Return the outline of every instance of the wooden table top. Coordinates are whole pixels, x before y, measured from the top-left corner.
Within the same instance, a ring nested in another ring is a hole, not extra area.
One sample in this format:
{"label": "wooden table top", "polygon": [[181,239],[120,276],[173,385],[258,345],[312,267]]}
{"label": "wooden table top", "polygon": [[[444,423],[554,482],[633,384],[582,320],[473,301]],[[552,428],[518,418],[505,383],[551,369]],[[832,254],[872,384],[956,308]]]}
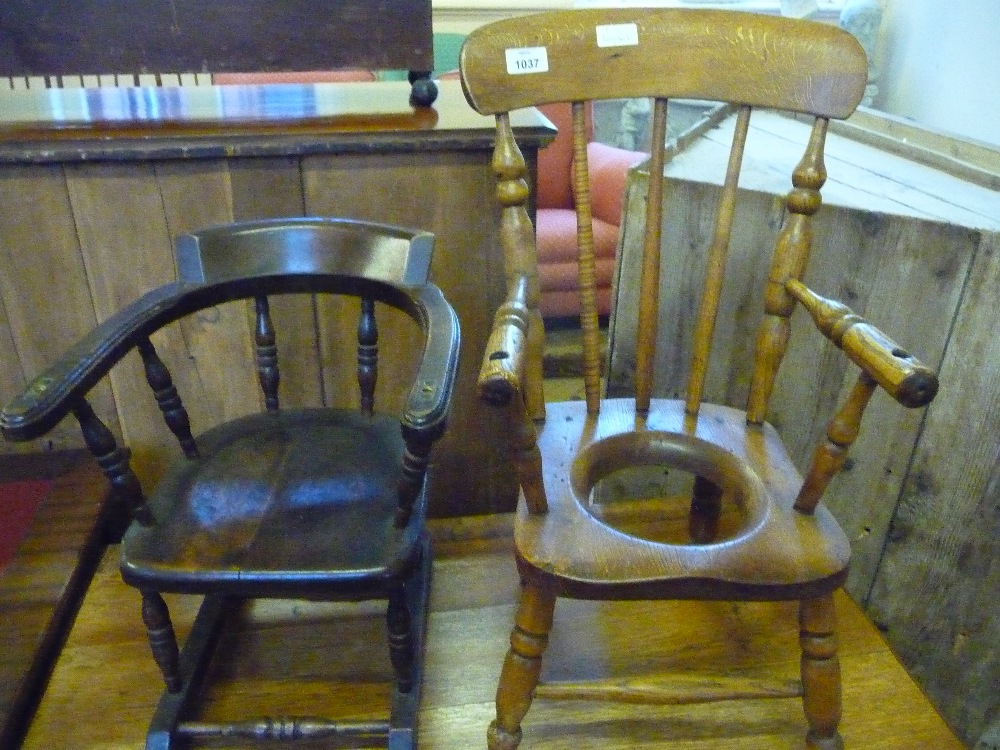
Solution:
{"label": "wooden table top", "polygon": [[[386,151],[449,150],[491,150],[495,127],[493,119],[479,115],[466,103],[459,80],[439,80],[439,97],[430,108],[409,105],[410,84],[400,81],[302,84],[65,89],[33,89],[0,91],[0,163],[37,163],[95,161],[130,161],[154,158],[204,158]],[[554,139],[555,129],[536,110],[522,110],[512,119],[520,137],[541,147]]]}
{"label": "wooden table top", "polygon": [[[795,604],[671,603],[598,603],[560,600],[542,681],[596,677],[692,682],[735,678],[796,679],[798,670],[797,622]],[[258,603],[223,639],[202,714],[207,719],[259,711],[272,716],[322,713],[368,719],[387,709],[391,669],[382,647],[383,613],[381,605],[325,605],[296,602]],[[420,747],[442,750],[485,746],[485,729],[493,714],[493,696],[512,621],[518,582],[510,552],[510,516],[432,521],[436,552],[420,731]],[[139,613],[139,594],[120,583],[116,548],[109,548],[77,619],[24,745],[29,750],[53,748],[119,750],[140,748],[161,684],[148,650]],[[703,705],[654,707],[542,700],[538,698],[524,725],[524,749],[586,748],[756,749],[803,748],[805,726],[799,699],[739,700]],[[842,730],[847,748],[899,748],[937,750],[962,747],[856,606],[842,593],[838,598],[845,709]],[[194,597],[171,598],[180,637],[187,632],[197,603]]]}

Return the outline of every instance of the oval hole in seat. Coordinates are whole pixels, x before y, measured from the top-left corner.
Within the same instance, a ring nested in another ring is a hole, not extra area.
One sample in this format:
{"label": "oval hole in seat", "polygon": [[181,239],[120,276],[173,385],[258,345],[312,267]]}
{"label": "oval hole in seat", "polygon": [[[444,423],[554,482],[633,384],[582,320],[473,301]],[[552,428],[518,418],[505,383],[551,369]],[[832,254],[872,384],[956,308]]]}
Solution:
{"label": "oval hole in seat", "polygon": [[[628,535],[659,543],[679,545],[700,545],[721,544],[745,535],[761,521],[765,506],[762,483],[735,457],[715,445],[688,435],[652,431],[618,435],[596,441],[581,451],[574,464],[573,475],[574,488],[584,507],[596,519]],[[692,514],[692,499],[697,485],[701,493],[701,513]],[[710,512],[712,496],[717,499],[717,513]]]}

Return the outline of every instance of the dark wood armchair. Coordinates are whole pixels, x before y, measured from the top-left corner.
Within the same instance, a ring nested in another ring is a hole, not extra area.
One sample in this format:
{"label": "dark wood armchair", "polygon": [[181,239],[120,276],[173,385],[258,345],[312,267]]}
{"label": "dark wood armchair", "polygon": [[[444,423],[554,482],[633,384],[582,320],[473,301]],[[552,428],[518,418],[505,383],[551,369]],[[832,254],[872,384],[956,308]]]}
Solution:
{"label": "dark wood armchair", "polygon": [[[839,748],[840,685],[832,594],[845,579],[850,557],[849,541],[819,499],[855,439],[867,403],[879,386],[906,407],[925,407],[937,393],[937,375],[848,308],[814,293],[802,280],[812,244],[810,221],[821,205],[820,190],[826,178],[823,151],[829,118],[847,118],[861,99],[867,79],[866,55],[853,38],[836,28],[807,22],[726,11],[621,9],[558,12],[501,21],[473,31],[462,50],[461,71],[467,98],[476,111],[497,116],[497,141],[494,162],[503,217],[503,243],[510,293],[499,311],[480,375],[483,400],[508,411],[511,448],[522,490],[515,526],[516,557],[524,588],[497,694],[497,715],[487,734],[492,750],[512,750],[521,740],[521,724],[535,696],[661,704],[684,700],[666,686],[537,684],[558,597],[617,599],[799,600],[802,686],[786,693],[803,696],[809,748]],[[669,97],[731,102],[738,110],[735,135],[706,255],[709,269],[690,305],[695,342],[683,399],[651,398],[654,349],[674,336],[658,329],[663,149],[651,153],[639,310],[615,310],[614,315],[638,315],[635,398],[601,399],[591,201],[586,164],[587,101],[621,97],[655,99],[651,143],[664,144]],[[795,171],[760,310],[753,379],[744,409],[702,402],[703,387],[724,280],[741,160],[751,112],[757,106],[813,116],[812,136]],[[542,343],[538,272],[524,162],[511,132],[508,111],[554,102],[572,102],[586,401],[544,404],[540,374]],[[775,428],[766,421],[769,400],[797,306],[860,369],[855,386],[835,415],[804,479],[792,463]]]}
{"label": "dark wood armchair", "polygon": [[[459,332],[456,316],[438,289],[427,281],[433,243],[432,235],[378,224],[334,219],[287,219],[226,225],[181,236],[175,246],[179,280],[149,293],[98,326],[0,413],[0,428],[8,440],[28,440],[44,434],[70,413],[78,420],[87,445],[111,483],[130,520],[121,545],[122,578],[142,592],[142,616],[167,687],[150,727],[147,748],[169,748],[174,740],[225,736],[258,738],[329,737],[386,740],[392,748],[413,747],[430,553],[425,528],[425,476],[432,445],[444,430],[457,363]],[[326,719],[241,721],[225,726],[183,720],[196,696],[225,615],[240,600],[254,598],[337,600],[387,599],[388,652],[397,677],[389,722],[339,723]],[[200,430],[199,413],[188,413],[155,344],[159,332],[185,317],[234,300],[248,300],[245,337],[253,342],[264,410]],[[276,332],[269,311],[273,296],[289,294],[337,294],[360,300],[356,353],[360,409],[280,408]],[[87,392],[130,352],[139,353],[152,394],[183,455],[149,494],[143,490],[124,449],[87,401]],[[373,402],[380,356],[375,306],[397,308],[414,320],[423,340],[418,368],[401,414],[380,413]],[[182,654],[179,650],[162,592],[206,595]]]}

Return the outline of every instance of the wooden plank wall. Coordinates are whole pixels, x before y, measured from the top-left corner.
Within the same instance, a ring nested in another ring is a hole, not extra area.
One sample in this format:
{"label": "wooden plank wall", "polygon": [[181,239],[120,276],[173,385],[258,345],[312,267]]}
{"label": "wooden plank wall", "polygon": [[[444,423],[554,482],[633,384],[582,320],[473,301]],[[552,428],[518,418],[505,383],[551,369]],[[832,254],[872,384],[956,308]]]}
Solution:
{"label": "wooden plank wall", "polygon": [[[851,538],[854,556],[847,590],[862,603],[965,740],[972,744],[1000,707],[993,685],[1000,684],[1000,621],[987,617],[1000,579],[996,541],[1000,523],[995,462],[998,455],[996,349],[992,323],[1000,282],[996,253],[1000,239],[1000,194],[830,135],[827,153],[829,179],[815,224],[815,246],[804,278],[819,293],[841,299],[941,373],[942,393],[927,413],[903,409],[884,393],[876,394],[846,468],[835,478],[825,500]],[[801,155],[808,128],[775,115],[756,118],[747,148],[725,292],[705,397],[739,405],[745,403],[763,288],[792,167]],[[673,397],[684,390],[691,350],[686,325],[694,321],[707,246],[727,153],[731,124],[709,134],[667,167],[659,345],[654,393]],[[852,385],[856,368],[798,312],[793,318],[792,342],[777,384],[769,418],[782,433],[799,468],[804,469],[834,407]],[[617,310],[633,310],[637,304],[639,243],[648,175],[636,170],[628,187],[617,288]],[[608,389],[613,394],[628,393],[634,368],[635,322],[623,314],[612,319]]]}
{"label": "wooden plank wall", "polygon": [[1000,235],[990,234],[981,239],[940,371],[942,390],[929,412],[907,483],[897,505],[878,573],[867,603],[868,612],[944,715],[971,745],[988,725],[1000,722],[1000,620],[997,616],[997,598],[1000,593],[1000,339],[996,334],[997,301],[1000,296]]}
{"label": "wooden plank wall", "polygon": [[[503,277],[497,237],[499,223],[487,146],[480,151],[446,150],[301,156],[0,167],[0,321],[0,400],[6,401],[91,327],[142,294],[177,277],[171,244],[178,234],[196,228],[241,219],[308,214],[363,218],[426,228],[438,237],[431,274],[460,314],[465,352],[483,349],[494,309],[503,299]],[[259,408],[260,396],[253,367],[251,318],[245,303],[233,303],[200,313],[153,336],[189,411],[196,430]],[[498,441],[481,438],[498,432],[490,427],[491,414],[479,415],[475,397],[476,357],[462,357],[450,432],[434,453],[435,515],[511,510],[516,496],[512,475]],[[341,405],[356,400],[355,349],[334,351],[339,343],[355,341],[356,316],[342,332],[335,323],[344,317],[331,301],[288,296],[275,305],[282,371],[283,405]],[[143,378],[139,357],[132,352],[94,392],[95,409],[133,450],[139,474],[148,483],[178,451]],[[388,410],[401,403],[400,378],[414,370],[415,355],[392,358],[416,338],[417,328],[407,317],[381,313],[382,359],[376,399]],[[31,445],[3,445],[5,451],[80,447],[79,430],[71,418],[44,440]]]}

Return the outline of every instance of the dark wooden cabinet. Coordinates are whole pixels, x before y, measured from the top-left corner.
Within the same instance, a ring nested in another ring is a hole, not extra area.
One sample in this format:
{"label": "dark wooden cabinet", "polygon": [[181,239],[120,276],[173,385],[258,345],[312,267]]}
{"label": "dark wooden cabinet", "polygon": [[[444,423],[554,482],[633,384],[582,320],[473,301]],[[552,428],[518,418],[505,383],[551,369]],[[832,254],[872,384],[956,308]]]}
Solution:
{"label": "dark wooden cabinet", "polygon": [[325,70],[344,68],[431,70],[433,65],[431,0],[224,0],[210,3],[203,0],[76,0],[70,3],[9,0],[0,6],[0,73],[6,76],[68,74],[251,72],[262,70]]}

